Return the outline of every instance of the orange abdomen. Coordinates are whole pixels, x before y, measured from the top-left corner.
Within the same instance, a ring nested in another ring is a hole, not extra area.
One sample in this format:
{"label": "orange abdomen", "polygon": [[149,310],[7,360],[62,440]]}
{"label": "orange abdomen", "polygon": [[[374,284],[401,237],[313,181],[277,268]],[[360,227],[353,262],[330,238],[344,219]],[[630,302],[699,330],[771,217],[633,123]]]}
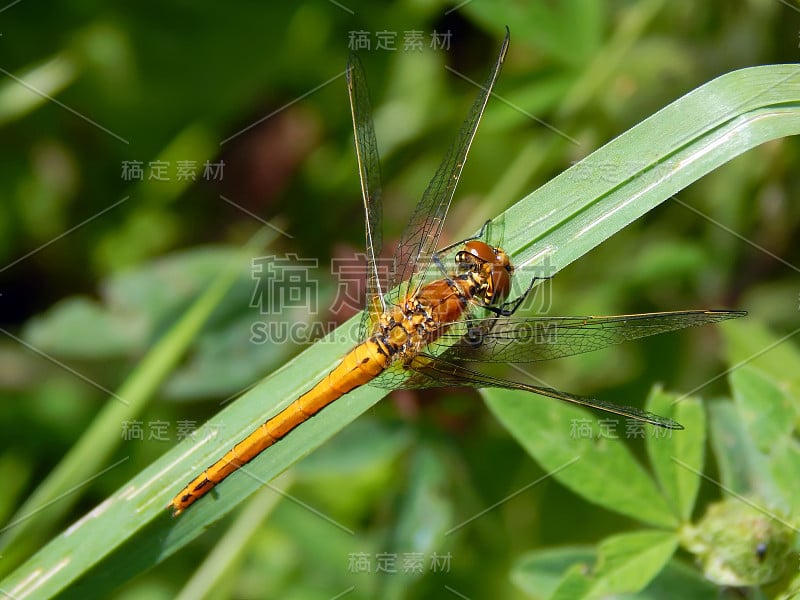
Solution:
{"label": "orange abdomen", "polygon": [[350,351],[328,375],[311,389],[263,424],[235,446],[219,460],[204,471],[180,492],[170,503],[175,517],[228,476],[286,435],[296,427],[348,392],[368,382],[385,369],[390,360],[375,340],[369,339]]}

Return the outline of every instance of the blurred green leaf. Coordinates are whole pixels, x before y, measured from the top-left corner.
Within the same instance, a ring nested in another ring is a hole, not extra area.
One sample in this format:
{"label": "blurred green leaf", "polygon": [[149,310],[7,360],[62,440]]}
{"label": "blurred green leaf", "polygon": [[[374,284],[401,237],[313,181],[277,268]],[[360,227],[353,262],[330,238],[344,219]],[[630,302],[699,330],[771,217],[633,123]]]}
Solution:
{"label": "blurred green leaf", "polygon": [[130,353],[144,344],[149,333],[146,320],[143,315],[124,314],[114,313],[95,301],[82,297],[72,297],[64,300],[52,308],[46,313],[29,321],[25,328],[24,337],[35,347],[60,357],[85,359],[114,357]]}
{"label": "blurred green leaf", "polygon": [[[717,401],[710,404],[712,446],[719,467],[721,483],[732,492],[761,499],[773,506],[789,511],[800,505],[800,489],[797,484],[799,450],[794,433],[797,427],[798,405],[794,392],[797,387],[794,375],[800,367],[800,354],[789,344],[783,343],[786,338],[775,338],[759,327],[745,326],[751,335],[747,340],[732,328],[725,329],[726,335],[735,347],[732,353],[738,357],[748,352],[729,376],[735,402]],[[764,360],[763,355],[768,355],[771,360]]]}
{"label": "blurred green leaf", "polygon": [[800,370],[800,354],[792,343],[783,343],[793,335],[777,338],[760,327],[751,324],[744,328],[744,332],[731,328],[725,330],[733,357],[744,364],[729,375],[736,405],[715,404],[713,414],[715,434],[712,438],[723,481],[735,491],[767,499],[775,505],[794,513],[800,505],[800,488],[798,484],[800,453],[795,433],[798,423],[800,380],[797,375]]}
{"label": "blurred green leaf", "polygon": [[795,600],[800,594],[800,574],[797,574],[792,580],[784,592],[779,595],[778,600]]}
{"label": "blurred green leaf", "polygon": [[795,338],[800,329],[795,329],[784,336],[777,336],[769,331],[764,325],[754,320],[745,320],[738,327],[723,327],[721,330],[726,339],[728,351],[728,362],[734,366],[744,362],[764,372],[795,398],[795,407],[800,397],[800,351],[796,346]]}
{"label": "blurred green leaf", "polygon": [[[551,598],[556,587],[568,568],[573,565],[571,578],[583,578],[584,582],[579,588],[587,593],[591,581],[587,578],[596,560],[597,550],[589,547],[562,547],[531,552],[523,556],[516,562],[512,575],[513,582],[535,599]],[[645,589],[637,593],[624,595],[633,600],[671,600],[677,597],[689,600],[705,600],[715,595],[718,590],[693,569],[674,560],[667,563],[663,569]]]}
{"label": "blurred green leaf", "polygon": [[664,5],[664,0],[647,0],[628,6],[619,16],[620,21],[608,43],[597,52],[584,58],[589,64],[581,72],[581,76],[576,82],[573,88],[560,104],[558,114],[563,118],[568,118],[589,103],[592,97],[602,93],[613,73],[625,56],[629,54],[636,43],[645,33],[648,26],[653,22]]}
{"label": "blurred green leaf", "polygon": [[6,482],[8,488],[3,496],[0,497],[0,522],[4,523],[9,521],[14,508],[18,504],[20,495],[22,494],[25,486],[29,481],[32,475],[32,471],[30,463],[24,460],[24,457],[17,456],[9,452],[5,452],[0,457],[0,479]]}
{"label": "blurred green leaf", "polygon": [[664,435],[652,435],[647,437],[647,452],[660,488],[683,521],[690,520],[700,483],[700,477],[697,473],[703,470],[706,431],[705,414],[699,401],[691,397],[680,397],[665,392],[659,388],[655,388],[649,396],[646,409],[656,414],[669,417],[685,425],[685,429],[680,431],[666,431]]}
{"label": "blurred green leaf", "polygon": [[744,365],[730,373],[730,381],[734,400],[737,405],[737,410],[750,437],[761,452],[769,453],[773,447],[788,443],[797,422],[798,412],[790,398],[770,376],[749,365]]}
{"label": "blurred green leaf", "polygon": [[[434,567],[430,564],[435,554],[439,563],[436,567],[444,573],[452,558],[446,543],[445,535],[452,523],[454,511],[450,496],[446,493],[447,471],[439,455],[428,445],[422,444],[416,450],[412,459],[407,491],[402,501],[397,523],[392,530],[385,553],[398,559],[392,567],[398,572],[385,574],[379,597],[389,599],[406,597],[410,586]],[[407,570],[402,563],[402,557],[414,553],[424,558],[420,571]]]}
{"label": "blurred green leaf", "polygon": [[[241,251],[223,247],[198,247],[188,251],[178,252],[114,274],[101,282],[101,302],[83,297],[69,297],[28,322],[23,332],[24,339],[37,348],[62,359],[102,360],[139,355],[165,325],[188,306]],[[297,346],[287,332],[281,343],[273,343],[280,331],[276,324],[285,325],[288,318],[297,331],[312,318],[308,311],[294,310],[274,311],[253,305],[254,279],[244,264],[228,294],[215,308],[208,321],[192,344],[192,353],[170,376],[162,391],[170,398],[224,397],[240,390],[296,352]],[[310,325],[301,331],[314,332]]]}
{"label": "blurred green leaf", "polygon": [[705,579],[693,568],[681,561],[673,559],[666,566],[646,588],[638,593],[632,595],[632,600],[671,600],[677,597],[687,600],[706,600],[719,594],[719,589]]}
{"label": "blurred green leaf", "polygon": [[708,403],[709,415],[709,427],[711,434],[711,446],[720,472],[720,483],[733,493],[750,496],[759,496],[767,498],[775,497],[774,486],[770,476],[766,457],[760,453],[749,436],[740,416],[731,402],[727,400],[715,400]]}
{"label": "blurred green leaf", "polygon": [[551,600],[572,600],[584,598],[591,592],[592,580],[583,565],[573,565],[564,573],[555,591],[550,597]]}
{"label": "blurred green leaf", "polygon": [[[235,257],[241,256],[241,251],[233,248],[209,247],[176,253],[114,274],[100,283],[102,303],[83,297],[68,298],[28,322],[23,333],[24,338],[41,350],[65,358],[108,358],[139,353],[159,332],[159,328],[185,309]],[[245,264],[236,278],[250,279]],[[237,299],[236,310],[241,310],[241,300]],[[218,305],[214,312],[221,312]]]}
{"label": "blurred green leaf", "polygon": [[778,503],[788,514],[800,515],[800,443],[795,439],[788,439],[774,445],[771,449],[769,466],[771,475],[778,489],[781,499]]}
{"label": "blurred green leaf", "polygon": [[604,13],[602,5],[590,0],[571,0],[556,4],[532,4],[510,3],[490,5],[479,3],[465,6],[465,10],[478,19],[495,27],[499,24],[506,24],[512,27],[516,36],[535,44],[550,55],[567,65],[577,67],[589,60],[600,44]]}
{"label": "blurred green leaf", "polygon": [[49,96],[55,96],[74,81],[78,74],[79,69],[73,57],[65,52],[57,55],[37,65],[29,67],[13,76],[0,86],[0,125],[20,118],[46,103]]}
{"label": "blurred green leaf", "polygon": [[[347,518],[356,519],[398,485],[394,478],[392,467],[408,449],[412,439],[407,430],[389,427],[366,415],[343,430],[327,443],[324,451],[312,453],[299,462],[292,471],[296,481],[295,489],[321,510]],[[341,494],[341,481],[348,481],[348,494]]]}
{"label": "blurred green leaf", "polygon": [[590,596],[597,597],[637,592],[646,587],[664,567],[670,559],[678,546],[678,536],[673,533],[649,530],[643,530],[614,536],[603,541],[598,548],[598,562],[594,576],[596,580],[592,588]]}
{"label": "blurred green leaf", "polygon": [[705,250],[698,244],[694,243],[690,240],[665,240],[660,243],[656,240],[648,240],[648,244],[642,248],[641,252],[632,258],[635,262],[631,269],[629,283],[633,285],[646,286],[656,285],[661,282],[669,281],[699,272],[705,264]]}
{"label": "blurred green leaf", "polygon": [[413,440],[406,429],[391,428],[372,418],[366,416],[344,430],[328,443],[324,453],[313,453],[300,462],[293,471],[299,480],[331,477],[348,479],[362,472],[375,470],[379,465],[383,465],[396,459],[400,453],[406,450]]}
{"label": "blurred green leaf", "polygon": [[[585,410],[549,399],[536,397],[524,392],[494,389],[483,390],[490,409],[515,438],[542,467],[557,480],[588,501],[643,522],[670,529],[678,526],[675,517],[653,481],[634,458],[621,440],[604,437],[596,423]],[[575,428],[578,423],[589,429],[585,432]]]}
{"label": "blurred green leaf", "polygon": [[515,584],[536,599],[551,597],[566,571],[575,565],[587,572],[596,561],[596,548],[575,546],[547,549],[528,553],[517,560],[511,573],[511,577]]}

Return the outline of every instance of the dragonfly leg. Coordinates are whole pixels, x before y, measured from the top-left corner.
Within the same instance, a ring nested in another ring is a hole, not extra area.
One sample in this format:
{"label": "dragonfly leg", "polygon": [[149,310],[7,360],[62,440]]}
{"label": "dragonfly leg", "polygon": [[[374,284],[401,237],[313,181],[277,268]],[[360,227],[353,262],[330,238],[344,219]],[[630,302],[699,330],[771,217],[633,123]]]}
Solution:
{"label": "dragonfly leg", "polygon": [[496,315],[505,317],[513,315],[528,296],[533,289],[536,282],[550,279],[555,275],[551,275],[547,276],[534,276],[531,280],[529,285],[523,293],[514,300],[507,301],[496,307],[489,306],[485,307]]}
{"label": "dragonfly leg", "polygon": [[[477,235],[473,238],[469,238],[472,239],[482,239],[484,236],[487,229],[491,224],[491,219],[487,219],[489,220],[485,221]],[[464,240],[467,241],[469,240]]]}

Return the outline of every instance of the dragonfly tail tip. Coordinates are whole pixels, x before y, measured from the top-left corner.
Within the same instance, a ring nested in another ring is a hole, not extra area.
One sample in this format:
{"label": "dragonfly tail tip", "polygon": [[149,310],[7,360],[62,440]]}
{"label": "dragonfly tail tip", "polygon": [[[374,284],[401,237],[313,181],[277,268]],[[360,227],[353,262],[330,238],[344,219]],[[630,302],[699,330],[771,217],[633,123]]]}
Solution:
{"label": "dragonfly tail tip", "polygon": [[175,504],[174,500],[169,502],[167,506],[164,508],[168,509],[172,509],[172,518],[174,518],[178,516],[183,512],[183,508],[180,507]]}

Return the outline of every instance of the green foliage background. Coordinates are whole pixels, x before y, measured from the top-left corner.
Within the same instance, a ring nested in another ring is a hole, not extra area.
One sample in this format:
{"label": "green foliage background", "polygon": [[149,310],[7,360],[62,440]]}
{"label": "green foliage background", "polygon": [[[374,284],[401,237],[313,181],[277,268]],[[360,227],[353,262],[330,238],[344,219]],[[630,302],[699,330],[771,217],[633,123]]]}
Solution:
{"label": "green foliage background", "polygon": [[[749,65],[800,62],[800,13],[794,4],[763,0],[744,2],[530,3],[477,0],[460,7],[434,2],[199,5],[195,3],[67,4],[47,9],[25,0],[1,12],[0,131],[0,326],[0,450],[3,576],[177,444],[180,424],[190,430],[208,421],[232,436],[214,416],[231,398],[302,351],[303,344],[253,344],[249,336],[253,320],[270,319],[249,306],[253,287],[243,256],[291,253],[318,260],[319,305],[327,308],[337,292],[330,261],[362,250],[363,223],[343,72],[353,32],[396,34],[396,50],[362,51],[383,159],[385,244],[390,249],[475,95],[473,86],[444,69],[444,64],[481,81],[507,24],[512,30],[511,52],[491,99],[446,226],[449,239],[458,239],[661,107],[717,76]],[[291,499],[266,488],[169,559],[127,581],[124,561],[108,562],[84,595],[101,595],[120,584],[116,597],[277,597],[428,598],[456,592],[472,598],[548,596],[555,587],[526,579],[532,550],[578,547],[589,562],[599,541],[635,529],[637,520],[603,508],[558,482],[513,439],[493,397],[490,411],[472,390],[391,395],[276,483]],[[694,308],[748,309],[748,324],[731,323],[725,339],[712,329],[687,332],[537,367],[534,374],[557,388],[641,406],[655,382],[684,393],[796,330],[798,310],[800,143],[787,137],[760,146],[717,169],[561,272],[552,284],[552,314],[608,314]],[[355,554],[398,556],[418,552],[426,557],[425,575],[352,573],[350,562]],[[64,495],[34,516],[20,507],[70,451],[76,470],[63,472]],[[765,357],[760,366],[797,406],[796,356]],[[720,441],[699,468],[743,493],[766,486],[740,484]],[[174,176],[178,161],[225,161],[223,181],[181,181]],[[171,181],[125,181],[124,162],[168,161]],[[426,44],[432,31],[453,33],[449,50],[403,51],[408,31],[421,31]],[[710,597],[718,592],[692,568],[692,556],[682,554],[670,567]],[[679,516],[697,519],[721,491],[704,480],[695,510],[686,498]],[[147,353],[180,322],[189,351]],[[796,437],[788,427],[786,454],[769,462],[779,474],[796,472]],[[695,393],[707,400],[732,395],[723,377]],[[241,253],[262,219],[289,235],[274,232]],[[542,477],[452,537],[450,529]],[[432,552],[452,555],[449,573],[433,573],[428,567]],[[775,428],[748,430],[759,453]],[[71,478],[93,455],[101,458],[91,477]],[[754,419],[760,403],[738,399],[742,418]],[[304,324],[309,316],[299,307],[275,317]],[[137,408],[131,418],[110,398],[109,389]],[[144,439],[124,439],[124,428],[140,420]],[[647,464],[645,444],[632,440],[628,450]],[[320,320],[340,322],[350,315],[322,313]],[[786,365],[781,374],[768,371],[774,361]],[[27,520],[26,535],[8,537]],[[587,177],[614,178],[600,169]],[[165,423],[164,440],[152,436]]]}

